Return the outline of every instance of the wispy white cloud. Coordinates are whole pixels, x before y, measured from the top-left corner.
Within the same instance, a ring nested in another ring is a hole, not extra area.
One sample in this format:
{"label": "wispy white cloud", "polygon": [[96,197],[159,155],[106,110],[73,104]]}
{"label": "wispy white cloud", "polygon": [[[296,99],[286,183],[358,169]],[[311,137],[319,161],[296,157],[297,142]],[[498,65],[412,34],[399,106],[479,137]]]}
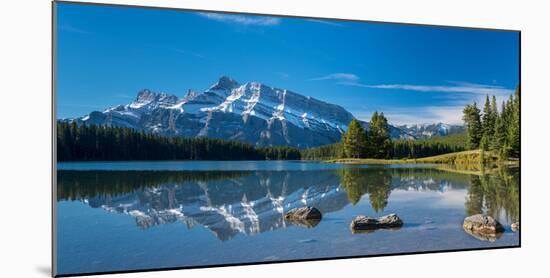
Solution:
{"label": "wispy white cloud", "polygon": [[513,89],[508,89],[501,86],[478,84],[462,82],[454,82],[449,85],[421,85],[399,84],[389,84],[369,85],[357,83],[353,84],[346,84],[349,85],[370,88],[385,89],[404,90],[422,92],[434,92],[457,93],[466,93],[486,95],[509,95],[513,93]]}
{"label": "wispy white cloud", "polygon": [[391,90],[402,90],[420,92],[430,92],[453,93],[464,93],[484,95],[507,96],[513,94],[514,90],[502,86],[481,84],[459,81],[446,81],[444,85],[428,85],[406,84],[367,84],[360,82],[360,78],[356,74],[350,73],[335,73],[311,79],[312,80],[332,80],[336,81],[336,84],[348,86],[352,86],[366,88],[384,89]]}
{"label": "wispy white cloud", "polygon": [[[431,100],[427,106],[397,107],[393,106],[383,107],[375,107],[379,111],[383,111],[390,123],[398,125],[404,124],[433,123],[441,122],[449,124],[462,124],[462,116],[464,105],[476,102],[481,106],[485,101],[486,95],[492,96],[496,96],[497,103],[500,103],[511,95],[515,90],[501,86],[481,84],[459,81],[445,81],[440,85],[393,84],[366,84],[360,81],[360,77],[352,73],[333,73],[310,80],[332,80],[335,84],[365,88],[387,90],[400,90],[419,93],[428,92],[437,93],[430,95]],[[370,109],[360,109],[356,111],[351,111],[357,118],[364,120],[369,120],[374,110]]]}
{"label": "wispy white cloud", "polygon": [[327,75],[310,79],[310,80],[314,81],[327,80],[332,80],[337,81],[338,84],[354,83],[359,81],[360,78],[356,75],[351,73],[333,73]]}
{"label": "wispy white cloud", "polygon": [[306,20],[311,22],[323,24],[332,26],[341,27],[343,26],[343,24],[333,21],[326,20],[314,19],[306,19]]}
{"label": "wispy white cloud", "polygon": [[209,19],[221,22],[231,23],[245,25],[269,26],[278,25],[281,21],[279,18],[262,16],[254,16],[236,15],[230,14],[208,13],[199,13],[200,15]]}

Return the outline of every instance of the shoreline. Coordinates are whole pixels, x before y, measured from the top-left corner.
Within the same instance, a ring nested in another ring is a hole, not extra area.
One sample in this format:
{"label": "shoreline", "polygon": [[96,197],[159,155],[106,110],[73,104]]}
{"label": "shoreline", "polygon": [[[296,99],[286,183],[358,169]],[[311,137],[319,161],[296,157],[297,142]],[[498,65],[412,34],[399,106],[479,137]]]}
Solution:
{"label": "shoreline", "polygon": [[489,166],[494,164],[510,166],[519,165],[519,160],[510,160],[503,161],[499,160],[498,156],[492,152],[489,151],[473,150],[465,151],[420,158],[398,159],[387,159],[365,158],[345,158],[324,160],[323,163],[348,164],[372,164],[377,165],[400,164],[431,164],[450,165],[465,166],[465,168],[481,168],[485,165]]}

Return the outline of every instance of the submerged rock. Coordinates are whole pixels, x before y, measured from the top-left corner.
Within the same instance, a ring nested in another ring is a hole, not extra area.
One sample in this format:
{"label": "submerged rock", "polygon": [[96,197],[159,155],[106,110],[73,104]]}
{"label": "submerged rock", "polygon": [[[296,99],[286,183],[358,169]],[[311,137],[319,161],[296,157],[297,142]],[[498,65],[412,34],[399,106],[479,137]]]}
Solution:
{"label": "submerged rock", "polygon": [[516,223],[511,224],[511,227],[512,231],[517,232],[519,232],[520,228],[520,223],[518,222],[514,222]]}
{"label": "submerged rock", "polygon": [[300,240],[297,242],[302,243],[313,243],[318,241],[314,239],[302,239],[304,240]]}
{"label": "submerged rock", "polygon": [[301,226],[307,228],[312,228],[316,226],[320,223],[321,219],[294,219],[290,218],[288,219],[284,218],[286,222],[294,225]]}
{"label": "submerged rock", "polygon": [[296,208],[292,209],[285,214],[284,219],[286,220],[293,221],[314,220],[321,220],[322,216],[321,212],[317,209],[313,207],[307,206],[306,207]]}
{"label": "submerged rock", "polygon": [[352,231],[363,230],[367,230],[367,231],[376,229],[385,228],[398,228],[403,225],[403,221],[395,214],[389,214],[391,215],[383,216],[378,218],[374,218],[360,215],[354,218],[351,223],[350,227]]}
{"label": "submerged rock", "polygon": [[490,233],[484,233],[474,232],[471,230],[464,229],[466,233],[477,239],[482,241],[486,241],[493,242],[499,239],[503,234],[502,232]]}
{"label": "submerged rock", "polygon": [[468,217],[464,219],[463,228],[467,233],[480,240],[489,241],[494,241],[499,238],[500,238],[504,230],[503,226],[496,220],[490,216],[480,214],[476,214]]}

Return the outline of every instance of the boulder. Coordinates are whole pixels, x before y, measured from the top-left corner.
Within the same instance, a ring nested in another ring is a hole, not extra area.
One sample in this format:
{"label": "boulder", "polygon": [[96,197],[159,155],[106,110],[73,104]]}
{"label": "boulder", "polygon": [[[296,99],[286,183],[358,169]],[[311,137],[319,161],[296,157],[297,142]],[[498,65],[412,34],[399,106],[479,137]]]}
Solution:
{"label": "boulder", "polygon": [[463,229],[470,234],[474,234],[483,236],[484,235],[492,235],[504,232],[503,226],[496,220],[490,216],[480,214],[476,214],[465,218],[463,224]]}
{"label": "boulder", "polygon": [[391,215],[383,216],[378,218],[374,218],[360,215],[354,218],[351,223],[350,227],[352,231],[361,230],[373,230],[383,228],[398,228],[403,225],[403,221],[395,214],[389,214]]}
{"label": "boulder", "polygon": [[512,231],[517,232],[519,232],[520,228],[520,223],[518,222],[514,222],[516,223],[511,224],[511,227]]}
{"label": "boulder", "polygon": [[294,208],[287,212],[284,217],[285,220],[293,221],[314,220],[321,220],[322,216],[321,212],[317,209],[313,207],[307,206],[306,207]]}

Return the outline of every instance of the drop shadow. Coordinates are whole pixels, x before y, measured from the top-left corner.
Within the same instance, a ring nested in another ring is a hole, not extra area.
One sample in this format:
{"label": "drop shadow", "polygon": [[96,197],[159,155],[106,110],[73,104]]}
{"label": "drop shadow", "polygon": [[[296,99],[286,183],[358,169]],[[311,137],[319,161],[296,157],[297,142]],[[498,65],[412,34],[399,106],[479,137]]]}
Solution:
{"label": "drop shadow", "polygon": [[45,266],[41,265],[43,266],[36,266],[35,269],[36,272],[39,273],[44,276],[49,277],[50,277],[52,273],[51,271],[51,267],[49,266]]}

